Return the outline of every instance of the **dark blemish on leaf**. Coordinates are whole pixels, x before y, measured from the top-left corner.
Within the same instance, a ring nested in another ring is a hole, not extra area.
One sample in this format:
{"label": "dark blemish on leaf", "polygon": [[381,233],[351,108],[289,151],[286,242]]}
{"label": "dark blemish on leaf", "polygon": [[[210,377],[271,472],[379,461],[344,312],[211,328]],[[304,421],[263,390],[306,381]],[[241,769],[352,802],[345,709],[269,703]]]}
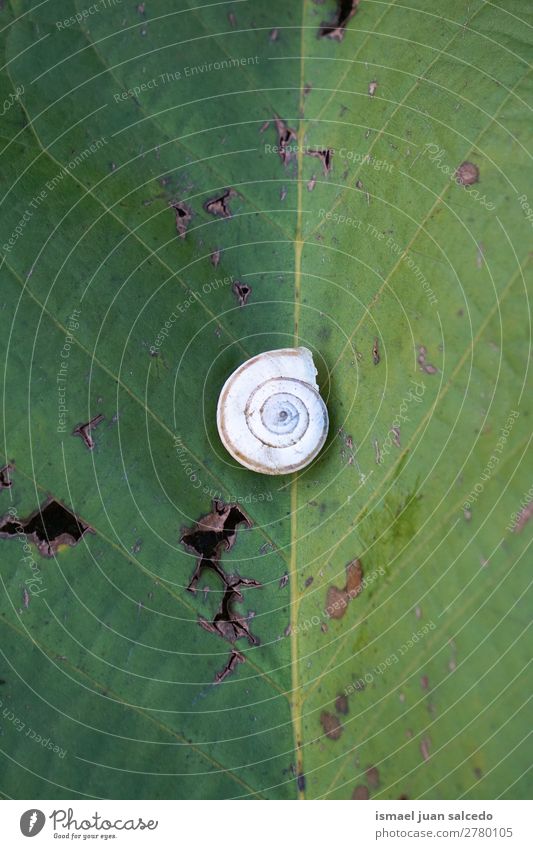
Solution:
{"label": "dark blemish on leaf", "polygon": [[358,190],[363,190],[364,188],[364,186],[361,180],[359,178],[356,182],[356,188],[360,189]]}
{"label": "dark blemish on leaf", "polygon": [[427,350],[425,346],[421,345],[419,348],[419,352],[417,360],[421,371],[428,374],[434,374],[438,372],[438,370],[435,366],[431,364],[426,362],[426,358]]}
{"label": "dark blemish on leaf", "polygon": [[142,547],[142,541],[139,537],[136,541],[132,547],[131,550],[133,554],[137,554],[141,551]]}
{"label": "dark blemish on leaf", "polygon": [[372,356],[373,364],[377,366],[380,362],[379,339],[375,337],[372,349]]}
{"label": "dark blemish on leaf", "polygon": [[300,792],[304,792],[305,791],[306,783],[305,775],[303,773],[299,773],[297,777],[297,787]]}
{"label": "dark blemish on leaf", "polygon": [[347,575],[346,588],[346,592],[350,600],[353,599],[361,592],[362,588],[363,571],[362,566],[359,560],[356,559],[347,565],[346,570]]}
{"label": "dark blemish on leaf", "polygon": [[221,250],[217,248],[217,249],[212,252],[210,258],[211,263],[214,268],[217,268],[219,264],[221,255]]}
{"label": "dark blemish on leaf", "polygon": [[288,127],[285,122],[276,115],[274,117],[278,138],[278,153],[284,165],[286,165],[294,154],[290,147],[291,143],[297,142],[297,136],[294,130]]}
{"label": "dark blemish on leaf", "polygon": [[311,84],[309,83],[305,83],[303,91],[304,97],[308,95],[311,92],[312,88]]}
{"label": "dark blemish on leaf", "polygon": [[262,556],[263,555],[267,554],[269,551],[274,550],[274,545],[270,542],[266,542],[260,547],[259,552]]}
{"label": "dark blemish on leaf", "polygon": [[347,600],[345,591],[333,586],[328,588],[326,599],[326,611],[331,618],[338,619],[342,618],[343,615],[347,606]]}
{"label": "dark blemish on leaf", "polygon": [[312,156],[320,159],[323,167],[324,173],[326,176],[331,171],[332,163],[333,149],[322,149],[320,150],[305,150],[306,155]]}
{"label": "dark blemish on leaf", "polygon": [[380,783],[380,778],[378,769],[374,765],[366,769],[366,778],[368,783],[370,787],[374,788],[378,788]]}
{"label": "dark blemish on leaf", "polygon": [[362,590],[363,569],[360,561],[357,558],[346,566],[346,583],[344,588],[340,589],[335,586],[330,586],[327,591],[325,611],[331,618],[338,619],[343,617],[349,601],[355,598]]}
{"label": "dark blemish on leaf", "polygon": [[321,627],[322,634],[323,633],[327,633],[328,631],[328,626],[326,622],[323,622],[320,627]]}
{"label": "dark blemish on leaf", "polygon": [[461,185],[471,185],[479,181],[479,170],[476,165],[468,161],[465,161],[456,169],[455,174],[456,182]]}
{"label": "dark blemish on leaf", "polygon": [[234,647],[231,651],[229,658],[225,666],[221,671],[216,673],[215,678],[215,683],[217,684],[224,680],[228,675],[232,673],[238,663],[243,663],[245,659],[244,655],[236,649]]}
{"label": "dark blemish on leaf", "polygon": [[320,714],[320,722],[323,728],[325,734],[329,739],[336,740],[340,738],[343,730],[343,726],[335,715],[325,711]]}
{"label": "dark blemish on leaf", "polygon": [[53,557],[61,545],[75,546],[86,532],[94,533],[93,529],[57,500],[51,498],[46,501],[26,519],[17,519],[6,515],[0,522],[0,538],[11,538],[25,534],[28,540],[36,545],[39,552],[43,557]]}
{"label": "dark blemish on leaf", "polygon": [[533,515],[533,501],[531,501],[525,505],[519,513],[515,524],[513,528],[513,533],[520,533],[524,527]]}
{"label": "dark blemish on leaf", "polygon": [[137,8],[137,12],[142,16],[145,16],[145,2],[138,4]]}
{"label": "dark blemish on leaf", "polygon": [[243,524],[251,528],[252,522],[238,504],[228,504],[214,499],[212,512],[201,518],[193,528],[185,529],[180,537],[180,541],[186,548],[199,556],[196,567],[187,589],[191,592],[195,592],[198,581],[204,570],[213,570],[225,582],[226,576],[219,563],[223,551],[228,551],[234,546],[238,526]]}
{"label": "dark blemish on leaf", "polygon": [[313,576],[309,576],[305,581],[304,586],[306,589],[310,586],[311,586],[314,580],[314,578]]}
{"label": "dark blemish on leaf", "polygon": [[335,703],[335,708],[337,712],[343,715],[347,715],[349,710],[348,701],[346,695],[342,694],[336,698]]}
{"label": "dark blemish on leaf", "polygon": [[72,435],[81,437],[84,443],[89,450],[93,450],[95,443],[89,432],[95,428],[104,420],[103,414],[99,414],[85,424],[79,425],[73,430]]}
{"label": "dark blemish on leaf", "polygon": [[288,583],[289,581],[289,577],[287,573],[285,573],[281,578],[279,582],[279,588],[281,589],[285,587]]}
{"label": "dark blemish on leaf", "polygon": [[352,800],[369,800],[369,792],[368,788],[364,785],[359,785],[354,788],[351,796]]}
{"label": "dark blemish on leaf", "polygon": [[192,210],[185,204],[181,202],[174,202],[170,204],[175,213],[176,223],[176,229],[180,239],[184,239],[190,222],[192,217]]}
{"label": "dark blemish on leaf", "polygon": [[10,464],[6,464],[5,466],[0,469],[0,490],[10,488],[12,485],[11,475],[10,473],[14,470],[14,466]]}
{"label": "dark blemish on leaf", "polygon": [[373,80],[369,83],[368,88],[368,92],[369,96],[373,97],[374,96],[378,86],[377,80]]}
{"label": "dark blemish on leaf", "polygon": [[237,196],[237,192],[232,188],[228,188],[221,196],[213,198],[204,203],[204,208],[206,212],[215,216],[225,218],[229,218],[232,214],[228,204],[231,199]]}
{"label": "dark blemish on leaf", "polygon": [[420,746],[420,750],[424,761],[428,761],[430,758],[430,745],[431,741],[430,741],[429,737],[424,737],[421,741]]}
{"label": "dark blemish on leaf", "polygon": [[232,289],[238,300],[239,306],[245,306],[252,292],[252,287],[245,283],[236,280],[233,284]]}
{"label": "dark blemish on leaf", "polygon": [[335,17],[332,22],[322,22],[318,35],[319,38],[326,37],[339,41],[343,40],[346,27],[349,21],[357,12],[360,0],[338,0],[337,5],[337,9]]}
{"label": "dark blemish on leaf", "polygon": [[244,587],[261,587],[260,583],[254,580],[237,576],[225,576],[225,589],[219,609],[211,623],[200,617],[198,621],[203,628],[209,632],[218,634],[223,638],[232,643],[241,638],[246,638],[251,645],[259,645],[259,640],[250,632],[247,622],[247,618],[239,615],[233,608],[235,603],[245,601],[240,590]]}

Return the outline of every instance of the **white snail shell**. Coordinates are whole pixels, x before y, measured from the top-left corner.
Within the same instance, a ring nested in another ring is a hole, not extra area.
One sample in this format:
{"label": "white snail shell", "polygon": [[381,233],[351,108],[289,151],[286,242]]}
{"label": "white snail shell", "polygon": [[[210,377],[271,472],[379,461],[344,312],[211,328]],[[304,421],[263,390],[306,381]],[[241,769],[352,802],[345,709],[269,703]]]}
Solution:
{"label": "white snail shell", "polygon": [[256,472],[273,475],[291,473],[308,465],[321,449],[326,439],[329,425],[327,409],[319,393],[315,377],[317,373],[311,353],[306,347],[268,351],[251,358],[236,369],[223,386],[217,406],[217,425],[220,437],[228,452],[242,465]]}

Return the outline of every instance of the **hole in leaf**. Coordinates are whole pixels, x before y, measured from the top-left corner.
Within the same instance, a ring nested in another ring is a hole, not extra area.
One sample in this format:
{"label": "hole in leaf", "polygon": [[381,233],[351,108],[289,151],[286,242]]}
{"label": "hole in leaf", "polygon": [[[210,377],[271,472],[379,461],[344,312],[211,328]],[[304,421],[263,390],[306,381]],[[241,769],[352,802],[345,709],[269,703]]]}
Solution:
{"label": "hole in leaf", "polygon": [[236,296],[241,307],[246,305],[247,302],[252,291],[252,287],[245,283],[239,281],[235,281],[232,288],[234,293]]}
{"label": "hole in leaf", "polygon": [[0,523],[0,538],[12,538],[24,534],[30,541],[35,543],[40,554],[45,557],[52,557],[57,551],[60,545],[75,546],[86,532],[94,533],[93,529],[57,500],[49,499],[26,519],[20,519],[9,516],[4,517]]}
{"label": "hole in leaf", "polygon": [[12,486],[12,482],[10,474],[15,468],[10,464],[6,464],[5,466],[0,469],[0,490],[9,488]]}
{"label": "hole in leaf", "polygon": [[232,215],[231,211],[229,207],[229,202],[232,198],[237,196],[237,192],[233,189],[229,187],[221,196],[213,198],[205,202],[204,208],[208,213],[219,217],[228,218]]}
{"label": "hole in leaf", "polygon": [[190,222],[192,218],[192,210],[185,204],[181,202],[171,203],[171,208],[174,210],[176,218],[176,229],[178,234],[181,239],[184,239]]}
{"label": "hole in leaf", "polygon": [[326,37],[340,41],[344,38],[345,29],[349,21],[357,12],[360,0],[340,0],[337,4],[337,11],[334,19],[330,22],[322,22],[319,31],[319,38]]}

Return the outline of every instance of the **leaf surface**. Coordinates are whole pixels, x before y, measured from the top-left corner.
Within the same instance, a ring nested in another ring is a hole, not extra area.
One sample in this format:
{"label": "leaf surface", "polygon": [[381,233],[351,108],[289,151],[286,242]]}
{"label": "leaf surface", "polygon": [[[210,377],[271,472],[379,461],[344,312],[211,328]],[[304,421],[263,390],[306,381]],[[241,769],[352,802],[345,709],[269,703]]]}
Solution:
{"label": "leaf surface", "polygon": [[[3,795],[21,798],[528,798],[527,575],[530,414],[529,353],[530,201],[531,16],[518,0],[446,4],[442,12],[417,0],[408,5],[362,0],[341,38],[318,37],[324,21],[335,24],[335,3],[106,3],[89,17],[82,2],[32,4],[17,0],[2,7],[1,135],[2,213],[0,217],[4,456],[13,484],[0,490],[1,510],[26,518],[51,495],[93,529],[46,559],[20,538],[2,539],[1,699]],[[261,477],[237,466],[220,445],[214,416],[223,381],[247,358],[266,350],[299,345],[312,349],[332,425],[325,449],[306,471],[287,477]],[[240,503],[252,521],[220,559],[224,570],[262,583],[243,590],[242,612],[261,644],[237,643],[245,658],[221,684],[212,683],[228,659],[229,643],[197,625],[219,608],[222,584],[206,573],[195,596],[186,591],[197,557],[179,538],[211,509],[212,499]],[[92,451],[72,430],[100,415]],[[453,175],[465,161],[478,169],[479,181],[462,186]],[[232,289],[236,280],[252,289],[243,307]],[[279,127],[295,134],[280,156]]]}

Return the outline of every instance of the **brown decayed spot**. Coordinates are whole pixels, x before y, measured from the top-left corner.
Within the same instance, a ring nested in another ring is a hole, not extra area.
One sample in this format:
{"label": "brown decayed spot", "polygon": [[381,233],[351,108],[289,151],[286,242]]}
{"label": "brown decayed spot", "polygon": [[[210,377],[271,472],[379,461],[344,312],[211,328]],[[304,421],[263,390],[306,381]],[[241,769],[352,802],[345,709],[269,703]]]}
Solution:
{"label": "brown decayed spot", "polygon": [[179,202],[174,202],[170,204],[175,213],[176,223],[176,229],[178,234],[181,239],[184,239],[190,222],[192,217],[192,210],[185,203]]}
{"label": "brown decayed spot", "polygon": [[217,248],[211,254],[210,259],[211,263],[214,268],[217,268],[219,264],[221,255],[221,250]]}
{"label": "brown decayed spot", "polygon": [[380,781],[379,770],[374,766],[369,766],[366,771],[366,778],[368,783],[370,787],[375,788],[379,788]]}
{"label": "brown decayed spot", "polygon": [[219,683],[233,671],[238,663],[243,663],[245,659],[244,655],[236,649],[232,649],[228,660],[224,668],[215,674],[215,683]]}
{"label": "brown decayed spot", "polygon": [[94,447],[94,441],[90,434],[91,430],[95,428],[104,420],[104,416],[102,414],[98,414],[85,424],[79,425],[73,430],[72,435],[81,437],[86,447],[91,451]]}
{"label": "brown decayed spot", "polygon": [[222,195],[212,198],[204,203],[204,208],[206,212],[215,216],[225,218],[229,218],[232,214],[229,205],[229,201],[233,198],[237,196],[237,192],[232,187],[224,191]]}
{"label": "brown decayed spot", "polygon": [[372,354],[373,364],[377,366],[380,362],[379,339],[375,338],[373,343]]}
{"label": "brown decayed spot", "polygon": [[424,345],[420,345],[417,360],[421,370],[422,371],[428,374],[434,374],[438,372],[438,369],[432,364],[426,362],[427,349]]}
{"label": "brown decayed spot", "polygon": [[349,598],[352,599],[356,597],[362,590],[362,585],[363,573],[362,566],[358,558],[347,565],[346,570],[347,577],[346,586],[346,592]]}
{"label": "brown decayed spot", "polygon": [[336,740],[341,736],[343,729],[342,725],[339,720],[334,714],[325,711],[320,714],[320,722],[323,728],[325,734],[329,739]]}
{"label": "brown decayed spot", "polygon": [[361,563],[359,559],[355,559],[346,566],[346,582],[345,587],[341,589],[333,585],[328,588],[326,599],[326,604],[325,611],[331,618],[338,619],[343,617],[349,601],[355,598],[362,590],[363,571]]}
{"label": "brown decayed spot", "polygon": [[533,500],[524,506],[518,515],[514,528],[514,533],[520,533],[524,527],[533,515]]}
{"label": "brown decayed spot", "polygon": [[462,185],[471,185],[479,181],[479,169],[475,164],[468,161],[463,161],[456,170],[455,173],[456,182]]}
{"label": "brown decayed spot", "polygon": [[343,715],[347,715],[349,709],[347,695],[341,694],[336,698],[335,703],[335,708],[337,712]]}
{"label": "brown decayed spot", "polygon": [[430,758],[430,741],[429,737],[424,737],[421,741],[420,746],[420,750],[424,761],[428,761]]}
{"label": "brown decayed spot", "polygon": [[290,147],[292,142],[297,143],[297,136],[294,130],[288,127],[286,123],[282,119],[277,116],[274,116],[275,124],[278,137],[278,153],[284,165],[286,165],[294,154]]}
{"label": "brown decayed spot", "polygon": [[39,552],[43,557],[54,557],[60,545],[75,546],[86,532],[94,533],[93,529],[57,500],[50,498],[25,519],[20,519],[7,514],[0,522],[0,538],[16,538],[23,534],[36,545]]}
{"label": "brown decayed spot", "polygon": [[357,12],[360,0],[338,0],[336,13],[334,19],[331,21],[322,22],[319,29],[318,38],[327,37],[338,41],[342,41],[344,37],[345,29],[349,21]]}
{"label": "brown decayed spot", "polygon": [[368,94],[372,97],[374,96],[376,91],[378,87],[378,84],[376,80],[372,80],[369,84],[368,89]]}
{"label": "brown decayed spot", "polygon": [[15,467],[10,464],[7,464],[0,469],[0,490],[12,487],[11,473]]}
{"label": "brown decayed spot", "polygon": [[352,800],[366,800],[370,798],[368,788],[364,785],[359,785],[354,788],[351,796]]}
{"label": "brown decayed spot", "polygon": [[232,286],[232,290],[236,296],[240,307],[245,306],[252,292],[252,287],[246,283],[238,281],[235,281]]}
{"label": "brown decayed spot", "polygon": [[326,599],[326,611],[331,618],[340,619],[344,614],[348,602],[346,592],[334,586],[328,588]]}
{"label": "brown decayed spot", "polygon": [[[199,617],[198,624],[207,631],[219,636],[232,644],[243,637],[252,645],[259,645],[259,640],[250,631],[248,622],[252,615],[242,616],[234,609],[234,605],[244,601],[241,589],[261,586],[259,582],[249,578],[242,578],[237,575],[227,575],[220,563],[222,553],[232,548],[236,540],[237,528],[241,525],[251,526],[251,520],[237,504],[228,504],[214,499],[212,512],[200,518],[194,526],[183,531],[179,541],[190,551],[199,555],[194,572],[187,589],[192,592],[196,591],[198,581],[205,570],[212,570],[223,582],[224,590],[219,607],[212,621]],[[215,683],[218,684],[233,672],[237,664],[245,662],[245,656],[232,646],[228,661],[224,668],[215,674]]]}

